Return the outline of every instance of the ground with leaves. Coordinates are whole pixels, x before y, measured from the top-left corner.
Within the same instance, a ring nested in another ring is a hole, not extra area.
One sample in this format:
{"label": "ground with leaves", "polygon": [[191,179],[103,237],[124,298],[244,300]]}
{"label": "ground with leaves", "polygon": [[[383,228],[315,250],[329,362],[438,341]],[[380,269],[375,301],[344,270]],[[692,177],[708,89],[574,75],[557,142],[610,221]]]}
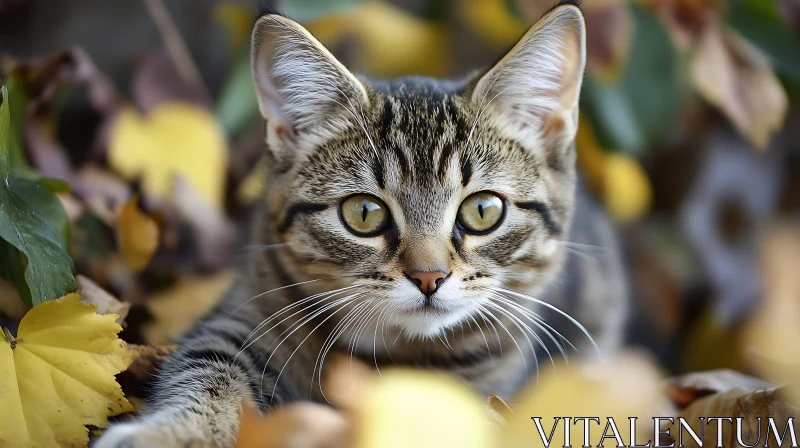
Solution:
{"label": "ground with leaves", "polygon": [[[587,0],[588,63],[577,144],[580,169],[592,191],[618,223],[638,304],[630,336],[641,351],[601,365],[571,365],[562,375],[547,375],[509,402],[475,395],[450,379],[405,371],[377,376],[345,362],[327,380],[336,409],[300,403],[265,417],[245,405],[239,446],[281,446],[299,436],[310,446],[467,446],[530,446],[540,440],[529,418],[538,414],[547,428],[556,416],[586,414],[633,416],[710,414],[747,417],[796,415],[800,396],[797,322],[800,318],[800,199],[800,9],[792,0],[668,1]],[[4,86],[0,122],[0,404],[6,424],[0,425],[0,446],[84,445],[109,417],[143,406],[146,386],[162,358],[175,349],[170,343],[213,307],[235,280],[235,267],[263,248],[247,246],[248,220],[263,191],[262,129],[249,72],[248,41],[254,13],[247,1],[213,0],[55,2],[46,8],[33,1],[14,0],[0,7],[0,82]],[[412,73],[435,76],[460,75],[501,55],[552,2],[540,0],[407,1],[313,0],[276,2],[278,8],[306,25],[352,69],[378,78]],[[602,262],[603,248],[583,248],[571,254],[586,262]],[[748,436],[760,429],[749,423]]]}

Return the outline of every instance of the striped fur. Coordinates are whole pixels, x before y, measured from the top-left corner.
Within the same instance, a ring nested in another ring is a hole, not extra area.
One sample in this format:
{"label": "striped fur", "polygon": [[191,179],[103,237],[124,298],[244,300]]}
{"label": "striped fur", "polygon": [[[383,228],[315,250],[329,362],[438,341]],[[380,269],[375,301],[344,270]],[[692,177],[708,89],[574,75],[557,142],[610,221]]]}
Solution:
{"label": "striped fur", "polygon": [[[250,255],[240,283],[214,312],[185,337],[178,352],[166,362],[154,384],[151,405],[138,420],[110,428],[97,446],[232,446],[242,403],[249,402],[263,408],[293,400],[326,401],[319,379],[326,359],[338,352],[376,366],[403,365],[451,372],[483,393],[509,397],[552,357],[613,352],[620,344],[628,296],[613,232],[602,212],[583,195],[576,179],[573,143],[577,122],[577,102],[585,59],[583,19],[577,7],[564,3],[547,14],[506,57],[485,74],[454,82],[411,77],[376,82],[353,76],[304,29],[278,15],[261,18],[254,32],[254,78],[266,127],[269,166],[267,196],[253,227],[254,243],[263,249]],[[348,231],[340,219],[339,203],[353,194],[371,194],[383,200],[391,215],[391,224],[377,236],[363,238]],[[495,231],[473,235],[456,224],[456,213],[462,200],[478,191],[492,191],[504,198],[505,212]],[[415,271],[443,271],[449,274],[428,302],[405,273]]]}

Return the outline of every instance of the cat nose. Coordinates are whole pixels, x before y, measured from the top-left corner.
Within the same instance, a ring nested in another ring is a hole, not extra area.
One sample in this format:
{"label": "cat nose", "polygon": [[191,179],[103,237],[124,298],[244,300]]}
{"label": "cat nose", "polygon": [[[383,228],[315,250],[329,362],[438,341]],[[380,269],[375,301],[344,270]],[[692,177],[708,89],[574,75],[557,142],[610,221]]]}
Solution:
{"label": "cat nose", "polygon": [[427,272],[423,271],[417,271],[406,275],[409,279],[417,285],[421,292],[429,298],[445,280],[448,274],[444,272],[440,271]]}

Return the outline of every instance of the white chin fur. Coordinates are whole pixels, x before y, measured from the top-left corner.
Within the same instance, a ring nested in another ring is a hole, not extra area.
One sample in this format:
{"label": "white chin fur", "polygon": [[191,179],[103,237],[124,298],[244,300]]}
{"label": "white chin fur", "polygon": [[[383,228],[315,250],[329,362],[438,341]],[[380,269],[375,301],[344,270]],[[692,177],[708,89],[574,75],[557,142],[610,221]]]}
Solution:
{"label": "white chin fur", "polygon": [[402,329],[405,336],[411,339],[416,338],[434,338],[439,335],[444,331],[466,321],[469,315],[469,311],[466,307],[452,311],[440,312],[435,314],[419,309],[409,310],[402,314],[394,317],[394,324]]}

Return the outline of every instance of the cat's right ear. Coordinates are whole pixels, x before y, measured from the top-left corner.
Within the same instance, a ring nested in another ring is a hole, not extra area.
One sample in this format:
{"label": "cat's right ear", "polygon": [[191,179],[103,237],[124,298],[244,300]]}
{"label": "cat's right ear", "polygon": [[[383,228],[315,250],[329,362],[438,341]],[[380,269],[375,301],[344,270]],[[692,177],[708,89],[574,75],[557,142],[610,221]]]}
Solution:
{"label": "cat's right ear", "polygon": [[339,62],[327,49],[302,26],[291,20],[276,14],[269,14],[259,19],[253,30],[251,51],[252,73],[260,111],[267,123],[267,146],[280,164],[290,164],[298,154],[311,149],[340,132],[364,108],[368,101],[367,93],[362,83]]}

